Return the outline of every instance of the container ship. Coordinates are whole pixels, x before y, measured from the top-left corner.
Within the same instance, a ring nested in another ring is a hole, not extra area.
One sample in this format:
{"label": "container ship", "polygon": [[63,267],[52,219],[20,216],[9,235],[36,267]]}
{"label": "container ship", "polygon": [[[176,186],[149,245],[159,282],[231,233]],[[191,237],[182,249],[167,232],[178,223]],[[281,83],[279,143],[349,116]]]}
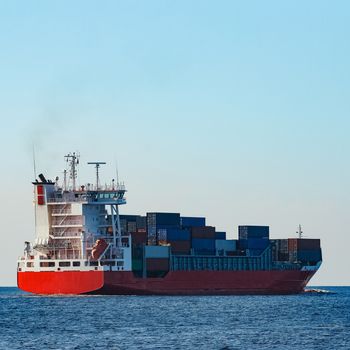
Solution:
{"label": "container ship", "polygon": [[144,215],[122,215],[119,211],[120,206],[126,204],[125,185],[114,180],[108,184],[100,185],[99,170],[103,162],[93,162],[87,163],[95,166],[96,183],[77,186],[77,166],[80,158],[75,152],[65,156],[68,166],[61,185],[57,176],[55,181],[47,180],[42,173],[34,183],[35,230],[36,236],[33,242],[25,242],[24,252],[17,262],[17,284],[20,289],[37,294],[184,295],[286,294],[295,294],[303,292],[305,286],[320,267],[322,260],[320,239],[302,239],[300,230],[299,238],[270,239],[269,226],[242,225],[238,227],[238,239],[226,239],[226,233],[217,231],[214,226],[207,226],[205,217],[194,217],[182,216],[178,213],[151,212]]}

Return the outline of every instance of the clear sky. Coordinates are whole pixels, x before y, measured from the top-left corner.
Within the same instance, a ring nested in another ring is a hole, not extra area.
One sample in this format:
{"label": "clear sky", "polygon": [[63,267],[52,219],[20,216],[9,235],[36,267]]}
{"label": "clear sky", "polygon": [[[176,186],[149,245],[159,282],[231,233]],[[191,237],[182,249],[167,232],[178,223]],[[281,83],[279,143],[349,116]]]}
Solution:
{"label": "clear sky", "polygon": [[[22,253],[23,241],[34,239],[34,227],[31,183],[33,179],[32,144],[35,143],[37,169],[50,177],[61,176],[65,165],[63,157],[69,151],[80,150],[82,163],[99,160],[109,162],[101,172],[105,182],[115,176],[115,159],[118,160],[120,175],[128,186],[128,205],[121,210],[125,213],[144,213],[148,211],[174,211],[189,215],[205,215],[208,223],[228,232],[230,238],[236,237],[238,224],[268,224],[273,238],[295,237],[298,223],[302,224],[307,238],[322,238],[324,264],[312,281],[314,285],[350,285],[350,245],[350,138],[350,44],[350,3],[346,1],[83,1],[12,1],[0,1],[0,102],[2,163],[0,178],[2,184],[0,278],[0,285],[16,285],[16,257]],[[93,181],[94,170],[81,165],[80,179],[82,183]]]}

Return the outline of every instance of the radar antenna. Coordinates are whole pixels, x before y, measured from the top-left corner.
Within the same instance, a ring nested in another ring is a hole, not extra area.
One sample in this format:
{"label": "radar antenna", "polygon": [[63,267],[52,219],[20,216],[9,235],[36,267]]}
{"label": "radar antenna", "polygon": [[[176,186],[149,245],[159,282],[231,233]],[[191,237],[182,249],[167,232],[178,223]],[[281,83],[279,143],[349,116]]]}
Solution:
{"label": "radar antenna", "polygon": [[88,162],[87,164],[91,165],[95,165],[96,171],[96,190],[100,189],[99,188],[99,171],[100,165],[104,165],[107,163],[105,162]]}
{"label": "radar antenna", "polygon": [[303,233],[301,225],[299,223],[298,230],[296,233],[299,235],[299,239],[302,239]]}
{"label": "radar antenna", "polygon": [[70,171],[70,177],[72,180],[73,187],[73,191],[75,191],[76,187],[77,170],[76,168],[79,163],[80,154],[74,152],[69,154],[65,156],[65,157],[68,163],[69,161]]}

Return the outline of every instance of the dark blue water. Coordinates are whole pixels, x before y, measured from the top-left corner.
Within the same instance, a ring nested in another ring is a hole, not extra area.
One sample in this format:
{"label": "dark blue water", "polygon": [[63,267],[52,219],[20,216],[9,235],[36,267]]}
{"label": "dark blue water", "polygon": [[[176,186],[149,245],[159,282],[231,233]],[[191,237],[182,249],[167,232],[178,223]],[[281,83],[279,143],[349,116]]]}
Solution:
{"label": "dark blue water", "polygon": [[108,296],[44,297],[25,294],[14,288],[0,288],[0,349],[227,349],[319,349],[350,349],[350,287],[325,287],[330,293],[312,293],[295,296],[172,297]]}

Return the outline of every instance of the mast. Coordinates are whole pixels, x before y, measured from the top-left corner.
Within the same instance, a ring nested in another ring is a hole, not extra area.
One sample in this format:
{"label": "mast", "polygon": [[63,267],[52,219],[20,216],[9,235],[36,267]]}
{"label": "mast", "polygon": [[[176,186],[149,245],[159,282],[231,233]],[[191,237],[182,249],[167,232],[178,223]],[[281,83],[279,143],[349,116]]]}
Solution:
{"label": "mast", "polygon": [[79,163],[79,154],[78,154],[74,152],[72,153],[70,153],[67,155],[65,157],[69,163],[70,169],[70,177],[72,180],[73,190],[74,192],[76,188],[76,184],[77,172],[76,168]]}
{"label": "mast", "polygon": [[296,233],[298,234],[300,240],[301,238],[302,240],[302,235],[303,233],[301,225],[299,223],[298,230]]}

